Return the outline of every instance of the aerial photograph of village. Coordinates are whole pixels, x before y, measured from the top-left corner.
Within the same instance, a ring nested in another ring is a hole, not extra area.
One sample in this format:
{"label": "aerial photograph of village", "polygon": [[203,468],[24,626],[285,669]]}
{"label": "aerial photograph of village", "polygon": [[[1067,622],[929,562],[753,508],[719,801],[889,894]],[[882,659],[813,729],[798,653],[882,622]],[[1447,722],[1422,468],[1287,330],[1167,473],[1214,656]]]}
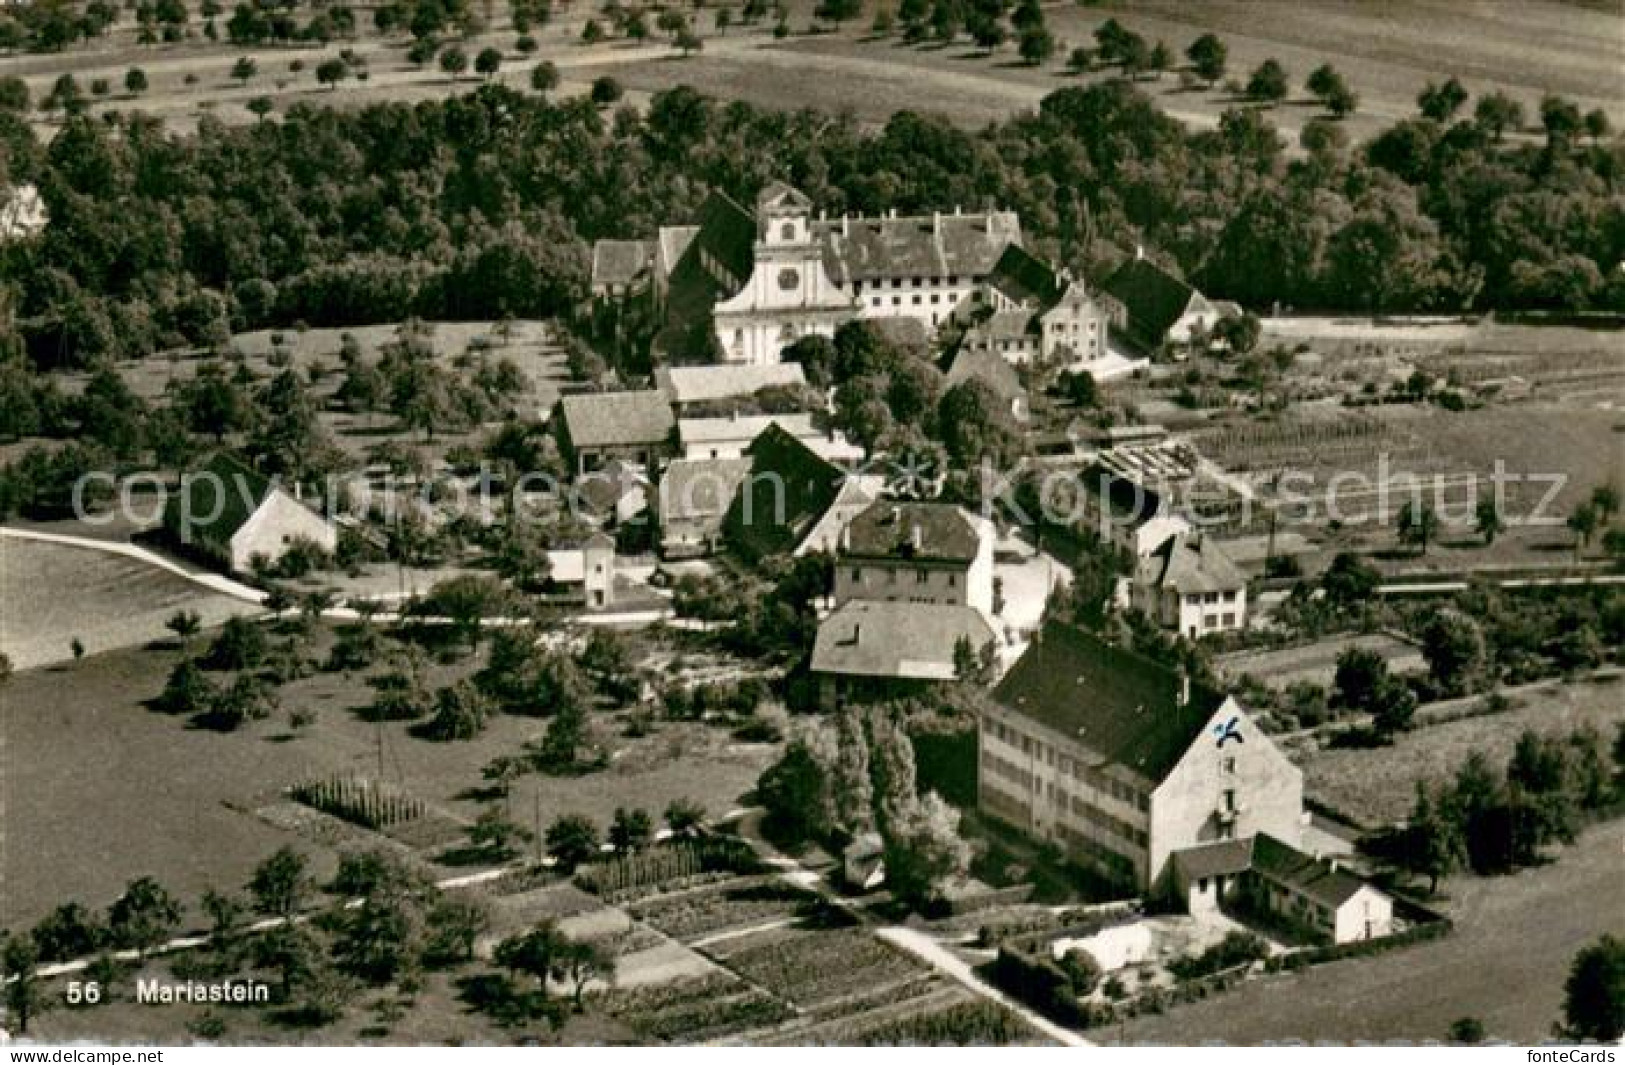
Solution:
{"label": "aerial photograph of village", "polygon": [[1619,1044],[1625,1018],[1625,0],[0,0],[0,1044],[52,1047],[361,1047],[982,1046]]}

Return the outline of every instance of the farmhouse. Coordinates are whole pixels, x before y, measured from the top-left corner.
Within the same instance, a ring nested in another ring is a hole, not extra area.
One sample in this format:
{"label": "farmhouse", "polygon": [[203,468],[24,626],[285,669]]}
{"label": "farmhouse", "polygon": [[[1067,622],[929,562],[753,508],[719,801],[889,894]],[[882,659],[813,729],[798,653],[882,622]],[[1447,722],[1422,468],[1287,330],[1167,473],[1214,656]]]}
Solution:
{"label": "farmhouse", "polygon": [[837,605],[856,599],[916,604],[948,604],[972,607],[991,617],[993,610],[993,534],[990,525],[952,504],[878,501],[857,515],[845,529],[835,567],[834,595]]}
{"label": "farmhouse", "polygon": [[559,400],[555,419],[560,447],[578,475],[590,472],[617,458],[638,464],[651,473],[655,472],[659,462],[673,452],[675,420],[665,394],[657,390],[582,394],[565,396]]}
{"label": "farmhouse", "polygon": [[578,547],[547,551],[550,568],[547,581],[565,601],[585,604],[589,609],[602,609],[614,605],[616,593],[616,557],[614,540],[606,534],[599,532],[593,534]]}
{"label": "farmhouse", "polygon": [[961,648],[981,659],[996,644],[997,636],[980,610],[949,603],[921,603],[851,600],[838,607],[820,624],[809,667],[818,682],[821,701],[828,708],[843,702],[901,698],[957,677]]}
{"label": "farmhouse", "polygon": [[1150,260],[1137,250],[1136,257],[1123,265],[1105,282],[1104,291],[1122,306],[1121,327],[1133,344],[1145,351],[1155,351],[1165,344],[1181,349],[1204,339],[1225,310],[1209,300],[1193,287]]}
{"label": "farmhouse", "polygon": [[1180,851],[1173,856],[1173,890],[1192,913],[1210,912],[1223,906],[1285,924],[1314,939],[1336,943],[1383,937],[1393,932],[1393,899],[1341,865],[1340,861],[1311,856],[1263,831],[1249,838],[1228,840]]}
{"label": "farmhouse", "polygon": [[223,451],[212,456],[203,466],[181,477],[180,492],[165,506],[164,525],[167,534],[185,551],[203,556],[237,574],[251,572],[257,567],[275,563],[302,541],[329,553],[337,549],[337,527],[265,477]]}
{"label": "farmhouse", "polygon": [[1132,592],[1134,604],[1163,627],[1193,638],[1213,633],[1245,629],[1247,618],[1247,582],[1230,557],[1213,538],[1190,532],[1169,536],[1163,543],[1138,561]]}
{"label": "farmhouse", "polygon": [[794,553],[820,526],[840,496],[847,474],[775,424],[760,434],[745,451],[751,466],[730,504],[722,529],[726,542],[748,559]]}
{"label": "farmhouse", "polygon": [[1191,525],[1177,513],[1162,492],[1097,462],[1086,468],[1080,476],[1082,483],[1081,509],[1083,527],[1137,559],[1144,558],[1174,535],[1190,532]]}
{"label": "farmhouse", "polygon": [[711,554],[721,545],[724,521],[735,496],[752,466],[748,457],[721,459],[680,459],[668,464],[661,481],[658,496],[658,515],[661,551],[666,558],[696,557]]}
{"label": "farmhouse", "polygon": [[738,414],[721,417],[681,418],[677,424],[679,448],[684,459],[720,459],[741,457],[751,442],[770,426],[776,426],[799,440],[816,453],[830,461],[855,462],[863,457],[862,449],[849,443],[838,433],[826,433],[815,426],[812,415],[804,414]]}
{"label": "farmhouse", "polygon": [[985,384],[1004,405],[1014,419],[1020,424],[1028,421],[1031,413],[1028,395],[1014,366],[996,351],[988,347],[972,345],[967,335],[967,342],[961,346],[949,368],[944,380],[945,388],[951,388],[969,380],[977,380]]}
{"label": "farmhouse", "polygon": [[791,362],[766,365],[724,365],[659,367],[655,371],[656,386],[667,394],[679,417],[702,415],[709,408],[739,400],[745,400],[769,389],[795,389],[808,386],[801,364]]}
{"label": "farmhouse", "polygon": [[1206,843],[1266,833],[1297,844],[1302,823],[1302,776],[1233,697],[1195,689],[1180,674],[1074,627],[1053,623],[1044,628],[995,689],[978,722],[978,795],[983,812],[1061,848],[1069,858],[1109,879],[1147,892],[1165,887],[1174,853]]}
{"label": "farmhouse", "polygon": [[[775,181],[762,189],[751,212],[720,192],[712,193],[693,232],[667,242],[664,228],[652,257],[651,278],[641,285],[635,282],[635,269],[606,270],[601,280],[595,273],[594,289],[607,291],[629,275],[633,290],[663,293],[677,336],[709,319],[725,363],[776,364],[784,347],[807,335],[831,336],[839,325],[854,318],[911,319],[928,332],[936,329],[987,278],[1008,246],[1022,243],[1019,219],[1011,212],[935,213],[930,216],[826,219],[815,216],[811,201],[800,191]],[[638,262],[635,252],[605,250],[604,258]]]}

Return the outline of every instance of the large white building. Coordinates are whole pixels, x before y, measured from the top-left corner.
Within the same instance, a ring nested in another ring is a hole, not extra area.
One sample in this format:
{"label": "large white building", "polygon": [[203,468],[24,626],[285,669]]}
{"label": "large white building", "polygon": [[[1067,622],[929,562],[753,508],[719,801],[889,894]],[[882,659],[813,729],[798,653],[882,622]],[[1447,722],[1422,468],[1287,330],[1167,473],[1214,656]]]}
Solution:
{"label": "large white building", "polygon": [[1056,623],[1045,627],[998,685],[979,719],[979,804],[985,813],[1060,847],[1068,857],[1112,880],[1146,891],[1174,890],[1170,864],[1176,852],[1209,843],[1267,833],[1292,846],[1299,845],[1302,822],[1302,775],[1233,698],[1195,689],[1173,671],[1076,628]]}
{"label": "large white building", "polygon": [[753,212],[715,192],[702,210],[699,226],[665,227],[653,242],[607,242],[595,251],[592,290],[602,297],[622,297],[647,291],[672,322],[677,335],[693,338],[681,328],[709,319],[724,362],[767,365],[778,362],[783,349],[808,334],[831,336],[842,323],[858,318],[914,320],[930,335],[979,290],[1008,248],[1023,241],[1018,217],[1010,212],[936,212],[930,215],[826,218],[817,214],[805,194],[778,181],[760,191]]}

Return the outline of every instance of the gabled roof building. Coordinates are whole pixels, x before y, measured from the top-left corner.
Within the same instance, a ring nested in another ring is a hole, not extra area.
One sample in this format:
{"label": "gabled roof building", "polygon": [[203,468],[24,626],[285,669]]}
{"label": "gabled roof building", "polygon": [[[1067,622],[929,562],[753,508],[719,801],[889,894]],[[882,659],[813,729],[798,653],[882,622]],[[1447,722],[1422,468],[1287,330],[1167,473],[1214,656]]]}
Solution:
{"label": "gabled roof building", "polygon": [[269,479],[225,452],[217,452],[198,468],[182,475],[179,493],[166,503],[163,521],[167,535],[185,552],[202,556],[235,573],[250,573],[260,566],[274,564],[297,543],[304,540],[331,554],[337,547],[337,527]]}
{"label": "gabled roof building", "polygon": [[1302,776],[1232,697],[1199,689],[1168,668],[1069,625],[1047,625],[999,683],[979,719],[978,802],[985,813],[1060,847],[1070,859],[1107,879],[1145,891],[1167,887],[1173,853],[1198,845],[1266,832],[1296,845],[1301,835]]}

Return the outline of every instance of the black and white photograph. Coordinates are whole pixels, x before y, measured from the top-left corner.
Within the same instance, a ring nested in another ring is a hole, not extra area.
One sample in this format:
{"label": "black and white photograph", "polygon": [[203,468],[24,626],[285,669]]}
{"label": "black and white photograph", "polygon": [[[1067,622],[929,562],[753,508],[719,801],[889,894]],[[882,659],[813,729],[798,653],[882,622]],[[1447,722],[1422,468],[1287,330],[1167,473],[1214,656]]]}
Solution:
{"label": "black and white photograph", "polygon": [[337,1062],[436,1047],[434,1060],[488,1057],[496,1048],[669,1048],[1066,1047],[1118,1056],[1155,1048],[1501,1047],[1509,1061],[1616,1062],[1625,1016],[1625,0],[0,0],[0,1060],[238,1062],[258,1048],[321,1048]]}

